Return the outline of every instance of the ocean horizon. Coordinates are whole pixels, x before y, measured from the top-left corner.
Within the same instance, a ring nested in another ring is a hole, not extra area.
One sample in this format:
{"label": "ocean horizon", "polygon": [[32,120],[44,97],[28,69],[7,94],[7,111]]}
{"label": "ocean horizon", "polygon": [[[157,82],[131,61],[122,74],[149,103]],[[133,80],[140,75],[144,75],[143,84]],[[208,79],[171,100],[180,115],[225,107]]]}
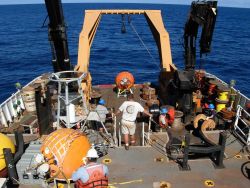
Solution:
{"label": "ocean horizon", "polygon": [[[2,77],[0,81],[0,102],[2,102],[15,92],[15,83],[19,82],[24,85],[41,74],[47,72],[53,72],[51,61],[51,52],[48,39],[47,26],[41,27],[47,15],[46,9],[44,4],[23,4],[21,5],[0,5],[0,33],[1,37],[0,42],[0,73]],[[113,84],[116,75],[120,72],[125,70],[131,72],[135,77],[136,83],[142,83],[146,81],[157,83],[160,63],[157,48],[150,30],[143,15],[132,17],[132,22],[140,36],[152,54],[153,58],[151,58],[133,30],[126,21],[126,34],[121,34],[121,16],[117,15],[103,15],[91,48],[90,69],[93,79],[93,85],[98,84]],[[231,8],[219,7],[217,20],[213,37],[211,53],[201,59],[199,57],[199,37],[197,40],[197,68],[201,68],[217,76],[228,83],[233,79],[236,80],[236,88],[249,97],[250,95],[249,79],[250,71],[250,22],[249,18],[250,12],[250,8]],[[77,60],[79,34],[83,24],[84,14],[84,10],[89,9],[161,9],[165,26],[170,36],[171,47],[173,63],[180,69],[184,68],[184,64],[182,40],[184,25],[187,19],[190,6],[186,5],[152,4],[140,4],[80,3],[68,4],[68,3],[63,4],[65,20],[67,24],[67,30],[70,58],[72,64],[76,66]]]}

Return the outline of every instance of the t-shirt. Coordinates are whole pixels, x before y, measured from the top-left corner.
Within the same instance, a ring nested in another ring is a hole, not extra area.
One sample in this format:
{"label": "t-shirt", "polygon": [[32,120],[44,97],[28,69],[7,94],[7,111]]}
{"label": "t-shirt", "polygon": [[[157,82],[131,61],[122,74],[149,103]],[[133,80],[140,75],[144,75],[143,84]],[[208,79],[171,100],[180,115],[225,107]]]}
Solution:
{"label": "t-shirt", "polygon": [[106,114],[108,114],[109,113],[106,107],[102,105],[97,105],[96,109],[95,109],[99,116],[100,116],[100,120],[103,122],[105,122],[106,118]]}
{"label": "t-shirt", "polygon": [[140,103],[133,101],[125,101],[120,107],[119,109],[122,113],[123,111],[122,119],[129,121],[135,121],[137,116],[138,112],[143,112],[144,110],[144,109]]}

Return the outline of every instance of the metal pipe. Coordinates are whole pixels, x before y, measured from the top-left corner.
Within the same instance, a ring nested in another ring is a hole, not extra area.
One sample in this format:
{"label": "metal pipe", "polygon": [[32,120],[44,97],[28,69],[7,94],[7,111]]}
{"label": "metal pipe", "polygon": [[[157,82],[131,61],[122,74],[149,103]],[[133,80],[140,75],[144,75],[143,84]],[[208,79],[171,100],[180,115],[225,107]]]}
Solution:
{"label": "metal pipe", "polygon": [[69,129],[70,125],[69,112],[69,101],[68,88],[68,84],[66,81],[65,88],[65,99],[66,113],[66,120],[67,126]]}
{"label": "metal pipe", "polygon": [[58,88],[58,97],[57,112],[57,129],[59,127],[60,119],[60,104],[61,90],[61,84],[59,81]]}
{"label": "metal pipe", "polygon": [[149,121],[148,126],[149,124],[148,129],[148,133],[147,138],[149,142],[150,138],[151,128],[151,123],[152,119],[150,116]]}
{"label": "metal pipe", "polygon": [[142,122],[142,146],[146,145],[145,144],[144,132],[145,126],[144,122]]}
{"label": "metal pipe", "polygon": [[121,123],[119,121],[119,131],[118,129],[119,133],[119,145],[117,146],[121,146],[121,132],[120,127],[121,129]]}
{"label": "metal pipe", "polygon": [[117,127],[116,122],[117,124],[116,117],[112,112],[112,117],[114,115],[113,119],[114,117],[114,127],[113,138],[115,142],[116,147],[118,145],[117,140],[117,130],[116,129]]}

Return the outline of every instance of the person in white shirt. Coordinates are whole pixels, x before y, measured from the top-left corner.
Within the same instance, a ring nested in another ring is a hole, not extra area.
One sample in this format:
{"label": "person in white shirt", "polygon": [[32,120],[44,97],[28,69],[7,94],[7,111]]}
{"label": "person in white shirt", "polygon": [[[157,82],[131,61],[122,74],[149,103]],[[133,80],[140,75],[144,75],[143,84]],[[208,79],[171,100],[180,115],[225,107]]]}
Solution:
{"label": "person in white shirt", "polygon": [[124,136],[125,145],[125,149],[128,150],[129,148],[129,134],[130,136],[130,142],[131,144],[135,144],[135,136],[134,136],[136,128],[136,123],[135,123],[137,116],[138,112],[142,112],[151,117],[152,116],[148,111],[143,108],[141,104],[135,101],[134,102],[134,98],[133,94],[129,94],[128,97],[128,101],[126,101],[121,105],[116,113],[116,115],[120,114],[122,111],[121,129]]}

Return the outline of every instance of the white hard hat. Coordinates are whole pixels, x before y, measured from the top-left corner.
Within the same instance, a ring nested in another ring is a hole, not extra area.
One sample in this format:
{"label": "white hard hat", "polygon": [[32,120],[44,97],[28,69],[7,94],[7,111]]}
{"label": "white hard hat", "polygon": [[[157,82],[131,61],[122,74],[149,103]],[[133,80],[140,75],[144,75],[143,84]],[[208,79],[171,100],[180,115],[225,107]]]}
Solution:
{"label": "white hard hat", "polygon": [[99,157],[96,150],[93,148],[92,148],[87,152],[87,156],[85,157],[90,158],[98,158]]}

